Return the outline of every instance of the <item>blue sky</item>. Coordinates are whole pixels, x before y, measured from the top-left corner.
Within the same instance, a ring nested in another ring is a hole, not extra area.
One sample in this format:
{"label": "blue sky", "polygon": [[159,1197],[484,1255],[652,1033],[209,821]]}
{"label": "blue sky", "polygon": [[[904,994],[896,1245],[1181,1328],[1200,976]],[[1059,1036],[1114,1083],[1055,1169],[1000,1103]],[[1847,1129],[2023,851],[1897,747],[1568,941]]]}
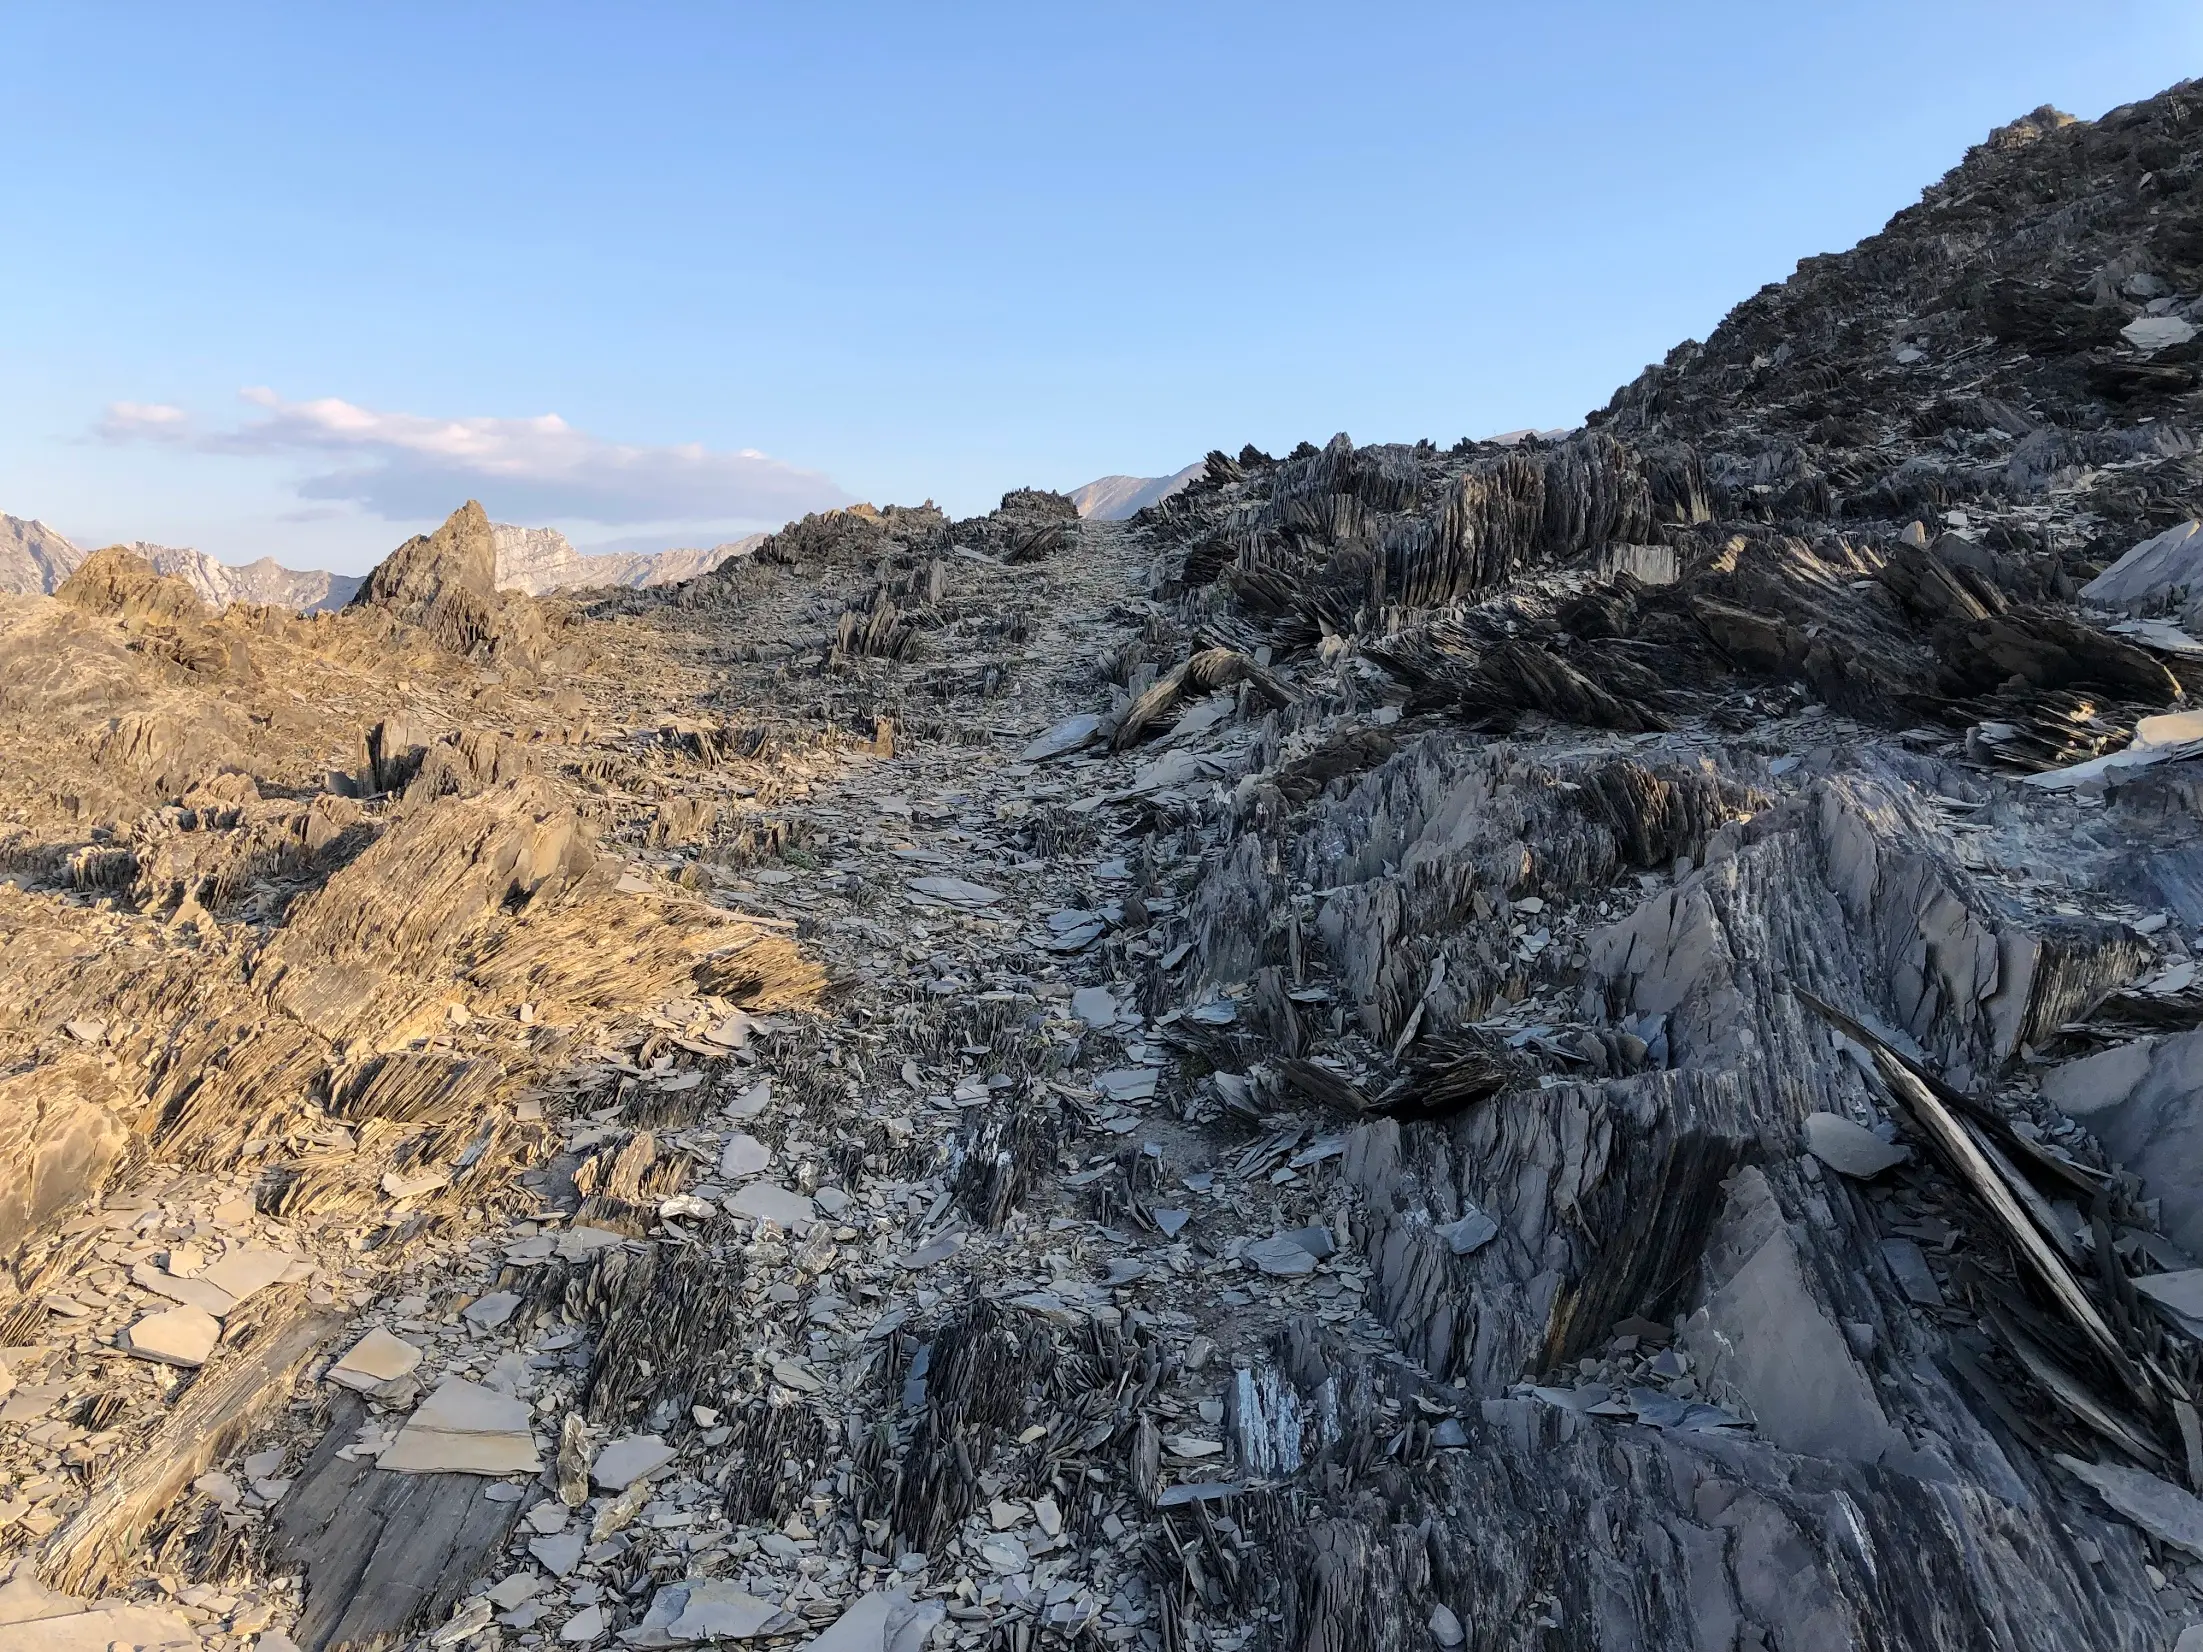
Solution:
{"label": "blue sky", "polygon": [[708,543],[834,499],[935,500],[964,515],[1011,487],[1170,471],[1217,445],[1457,437],[1573,423],[1621,382],[1806,255],[1847,247],[1913,199],[1994,125],[2047,101],[2089,117],[2203,69],[2203,9],[2189,0],[1879,4],[1033,5],[5,5],[0,20],[9,95],[0,160],[0,506],[95,544],[127,537],[356,571],[472,492],[499,518],[562,526],[580,544]]}

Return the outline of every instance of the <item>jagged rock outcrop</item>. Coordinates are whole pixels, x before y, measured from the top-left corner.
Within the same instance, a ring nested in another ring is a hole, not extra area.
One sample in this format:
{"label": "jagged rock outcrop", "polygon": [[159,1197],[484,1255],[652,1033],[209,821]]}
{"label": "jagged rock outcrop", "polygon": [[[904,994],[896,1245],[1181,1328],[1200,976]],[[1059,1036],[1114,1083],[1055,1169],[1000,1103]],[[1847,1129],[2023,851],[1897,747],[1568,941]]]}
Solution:
{"label": "jagged rock outcrop", "polygon": [[[405,546],[338,615],[208,614],[133,557],[94,559],[63,601],[0,605],[0,1128],[35,1165],[0,1305],[15,1393],[0,1415],[0,1540],[57,1588],[168,1591],[325,1652],[535,1636],[565,1644],[1139,1645],[1157,1652],[1574,1647],[1651,1652],[1837,1647],[2164,1652],[2203,1611],[2203,1153],[2203,732],[2188,546],[2163,506],[2193,507],[2193,396],[2158,359],[2197,298],[2177,233],[2203,137],[2181,88],[2094,125],[2040,114],[2000,133],[1877,244],[1807,266],[1577,433],[1486,443],[1243,449],[1120,526],[1035,489],[960,523],[927,506],[822,513],[686,586],[542,605],[495,592],[495,539],[478,506]],[[2142,243],[2169,263],[2030,297],[2031,269],[2111,269]],[[1933,302],[1934,328],[1876,364],[1887,316]],[[591,654],[586,672],[532,642],[528,617]],[[1971,373],[2033,398],[1982,405]],[[2049,487],[2037,459],[2095,455]]]}
{"label": "jagged rock outcrop", "polygon": [[495,536],[482,506],[471,499],[434,532],[407,540],[368,575],[350,605],[373,609],[427,634],[439,646],[459,656],[530,663],[540,659],[548,640],[541,615],[531,603],[502,594],[496,584],[497,556]]}

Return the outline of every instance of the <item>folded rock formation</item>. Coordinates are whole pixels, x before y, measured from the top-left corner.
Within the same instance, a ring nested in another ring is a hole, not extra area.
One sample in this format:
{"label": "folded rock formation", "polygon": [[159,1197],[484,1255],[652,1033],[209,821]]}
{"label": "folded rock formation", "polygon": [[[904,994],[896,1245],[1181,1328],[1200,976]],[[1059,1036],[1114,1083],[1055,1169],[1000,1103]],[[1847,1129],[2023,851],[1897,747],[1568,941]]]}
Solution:
{"label": "folded rock formation", "polygon": [[1495,442],[1223,451],[1122,523],[1023,488],[982,518],[870,505],[810,516],[681,585],[539,602],[496,590],[494,532],[475,504],[399,549],[340,613],[211,608],[125,551],[86,558],[52,596],[0,601],[0,1216],[0,1639],[49,1624],[316,1651],[537,1646],[1344,1648],[2171,1648],[2203,1614],[2203,957],[2203,664],[2193,620],[2203,95],[2187,84],[2089,123],[2042,110],[1999,130],[1880,234],[1760,292],[1573,430]]}

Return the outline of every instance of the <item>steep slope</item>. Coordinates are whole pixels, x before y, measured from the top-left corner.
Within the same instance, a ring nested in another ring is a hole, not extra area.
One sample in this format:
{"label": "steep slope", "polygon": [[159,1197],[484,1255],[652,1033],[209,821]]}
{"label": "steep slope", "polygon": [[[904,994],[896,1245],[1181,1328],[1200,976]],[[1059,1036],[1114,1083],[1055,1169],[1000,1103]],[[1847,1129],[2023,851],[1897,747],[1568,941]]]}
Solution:
{"label": "steep slope", "polygon": [[51,594],[84,559],[85,553],[43,523],[0,514],[0,591],[20,595]]}
{"label": "steep slope", "polygon": [[1202,472],[1202,465],[1195,464],[1167,477],[1145,478],[1121,475],[1105,476],[1073,490],[1070,495],[1080,517],[1100,521],[1119,521],[1127,519],[1143,508],[1177,492]]}
{"label": "steep slope", "polygon": [[[1720,509],[1765,520],[1895,521],[1981,506],[2002,518],[1995,547],[2080,566],[2108,561],[2129,543],[2191,514],[2197,475],[2191,437],[2203,350],[2203,172],[2198,161],[2203,89],[2190,83],[2087,123],[2046,108],[2000,129],[1882,231],[1849,252],[1804,260],[1795,276],[1741,304],[1704,344],[1686,343],[1617,394],[1594,424],[1635,442],[1680,438],[1700,447]],[[2029,527],[2012,509],[2080,490],[2055,529]]]}

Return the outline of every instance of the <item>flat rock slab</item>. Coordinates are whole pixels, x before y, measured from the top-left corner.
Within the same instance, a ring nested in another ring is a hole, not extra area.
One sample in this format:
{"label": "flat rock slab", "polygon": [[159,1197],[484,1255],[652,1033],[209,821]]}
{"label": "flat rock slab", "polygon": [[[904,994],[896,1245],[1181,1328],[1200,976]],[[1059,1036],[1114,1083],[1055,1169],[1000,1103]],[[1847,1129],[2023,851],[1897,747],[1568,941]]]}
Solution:
{"label": "flat rock slab", "polygon": [[2090,1464],[2060,1452],[2056,1461],[2094,1489],[2113,1511],[2159,1540],[2203,1560],[2203,1502],[2188,1491],[2144,1471],[2107,1464]]}
{"label": "flat rock slab", "polygon": [[2138,1276],[2133,1281],[2136,1290],[2163,1309],[2193,1337],[2203,1338],[2203,1267],[2164,1273]]}
{"label": "flat rock slab", "polygon": [[616,1231],[579,1225],[558,1235],[556,1253],[561,1260],[570,1261],[584,1260],[600,1251],[626,1242],[626,1236]]}
{"label": "flat rock slab", "polygon": [[786,1228],[795,1229],[811,1226],[817,1221],[816,1209],[810,1197],[772,1183],[753,1182],[740,1189],[725,1205],[730,1214],[773,1223]]}
{"label": "flat rock slab", "polygon": [[1154,1067],[1105,1071],[1099,1074],[1094,1081],[1096,1089],[1110,1100],[1118,1102],[1152,1099],[1156,1095],[1159,1073]]}
{"label": "flat rock slab", "polygon": [[2148,352],[2186,344],[2197,335],[2197,328],[2181,316],[2141,316],[2126,323],[2121,330],[2121,337],[2133,348]]}
{"label": "flat rock slab", "polygon": [[1118,1018],[1118,1006],[1115,998],[1107,989],[1099,987],[1083,987],[1073,993],[1070,1006],[1071,1015],[1091,1028],[1099,1030],[1113,1025]]}
{"label": "flat rock slab", "polygon": [[182,1367],[199,1367],[210,1357],[221,1336],[221,1323],[205,1309],[186,1305],[149,1315],[133,1324],[127,1333],[129,1352],[141,1358]]}
{"label": "flat rock slab", "polygon": [[722,1639],[747,1639],[758,1635],[783,1614],[778,1604],[759,1598],[724,1580],[697,1579],[664,1584],[658,1591],[641,1623],[625,1637],[632,1646],[685,1645]]}
{"label": "flat rock slab", "polygon": [[327,1373],[328,1380],[363,1393],[409,1374],[419,1365],[423,1356],[423,1349],[377,1326],[354,1344]]}
{"label": "flat rock slab", "polygon": [[760,1173],[769,1166],[772,1155],[769,1147],[752,1135],[737,1132],[723,1145],[718,1174],[729,1179]]}
{"label": "flat rock slab", "polygon": [[498,1476],[539,1472],[542,1464],[531,1435],[529,1405],[513,1396],[457,1378],[447,1378],[419,1407],[378,1461],[385,1470],[409,1474],[449,1473]]}
{"label": "flat rock slab", "polygon": [[611,1442],[600,1451],[593,1466],[592,1477],[601,1489],[617,1492],[671,1462],[676,1451],[656,1435],[631,1435]]}
{"label": "flat rock slab", "polygon": [[937,1264],[956,1254],[964,1245],[966,1237],[965,1233],[958,1232],[939,1236],[901,1258],[899,1265],[906,1271],[918,1271]]}
{"label": "flat rock slab", "polygon": [[973,908],[996,904],[1003,898],[999,891],[963,879],[950,876],[930,876],[912,881],[908,886],[913,892],[950,905]]}
{"label": "flat rock slab", "polygon": [[1318,1265],[1318,1258],[1296,1238],[1287,1234],[1277,1234],[1247,1246],[1243,1253],[1243,1259],[1267,1275],[1283,1277],[1299,1276],[1314,1272]]}
{"label": "flat rock slab", "polygon": [[937,1600],[915,1603],[899,1589],[871,1592],[859,1597],[831,1627],[804,1644],[800,1652],[920,1652],[931,1630],[945,1615],[947,1603]]}
{"label": "flat rock slab", "polygon": [[501,1291],[482,1296],[463,1310],[462,1317],[480,1329],[494,1329],[507,1323],[520,1305],[521,1299],[517,1292]]}
{"label": "flat rock slab", "polygon": [[2203,591],[2203,524],[2190,520],[2136,544],[2108,568],[2080,589],[2082,603],[2140,614],[2159,607],[2175,605],[2194,592]]}
{"label": "flat rock slab", "polygon": [[131,1269],[132,1282],[141,1288],[180,1304],[197,1308],[218,1318],[230,1312],[235,1307],[235,1299],[227,1292],[199,1277],[170,1274],[140,1262]]}
{"label": "flat rock slab", "polygon": [[555,1577],[564,1578],[578,1566],[587,1543],[585,1534],[578,1531],[534,1537],[528,1544],[529,1553]]}
{"label": "flat rock slab", "polygon": [[143,1652],[162,1652],[172,1648],[184,1652],[199,1652],[204,1643],[196,1630],[180,1616],[155,1608],[127,1604],[95,1606],[57,1616],[0,1625],[0,1652],[110,1652],[110,1647],[139,1648]]}
{"label": "flat rock slab", "polygon": [[230,1252],[200,1272],[198,1279],[227,1293],[239,1305],[258,1292],[280,1281],[299,1259],[290,1253],[255,1247],[244,1247]]}
{"label": "flat rock slab", "polygon": [[1870,1130],[1852,1120],[1833,1113],[1817,1112],[1808,1115],[1803,1128],[1807,1150],[1827,1168],[1854,1179],[1869,1179],[1910,1158],[1909,1148],[1883,1141]]}

